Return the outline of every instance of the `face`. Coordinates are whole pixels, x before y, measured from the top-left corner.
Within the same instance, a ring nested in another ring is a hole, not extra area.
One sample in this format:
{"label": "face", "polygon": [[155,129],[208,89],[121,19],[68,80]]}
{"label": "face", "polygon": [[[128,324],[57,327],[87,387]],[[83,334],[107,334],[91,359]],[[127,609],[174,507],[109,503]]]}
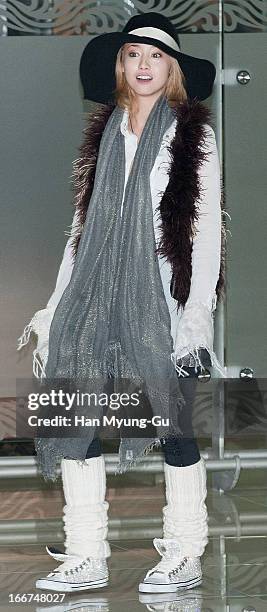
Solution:
{"label": "face", "polygon": [[[122,62],[122,68],[125,74],[125,79],[137,96],[147,96],[158,97],[163,90],[167,82],[171,65],[171,57],[158,48],[148,44],[134,44],[125,44]],[[139,76],[149,76],[149,79],[138,79]]]}

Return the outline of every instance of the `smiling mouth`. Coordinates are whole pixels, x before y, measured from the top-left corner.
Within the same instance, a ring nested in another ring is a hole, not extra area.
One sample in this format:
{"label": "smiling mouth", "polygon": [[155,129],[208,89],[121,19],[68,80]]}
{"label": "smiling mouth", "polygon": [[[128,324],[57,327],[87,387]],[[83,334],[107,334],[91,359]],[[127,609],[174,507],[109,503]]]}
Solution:
{"label": "smiling mouth", "polygon": [[137,75],[136,80],[144,82],[147,82],[152,80],[152,77],[138,77]]}

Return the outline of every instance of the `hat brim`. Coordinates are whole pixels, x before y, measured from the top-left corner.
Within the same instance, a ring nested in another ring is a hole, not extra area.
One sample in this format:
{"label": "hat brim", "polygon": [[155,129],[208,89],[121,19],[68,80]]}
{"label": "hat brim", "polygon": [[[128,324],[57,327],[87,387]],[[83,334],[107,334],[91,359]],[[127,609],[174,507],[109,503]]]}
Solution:
{"label": "hat brim", "polygon": [[216,69],[213,63],[206,59],[198,58],[172,49],[159,40],[148,37],[142,37],[124,32],[114,32],[102,34],[89,41],[83,51],[80,62],[80,76],[83,88],[85,99],[104,104],[115,104],[113,93],[116,87],[115,66],[118,51],[122,45],[128,42],[133,42],[153,45],[167,53],[177,60],[184,74],[186,81],[186,90],[189,98],[197,98],[202,101],[208,98],[211,94],[216,74]]}

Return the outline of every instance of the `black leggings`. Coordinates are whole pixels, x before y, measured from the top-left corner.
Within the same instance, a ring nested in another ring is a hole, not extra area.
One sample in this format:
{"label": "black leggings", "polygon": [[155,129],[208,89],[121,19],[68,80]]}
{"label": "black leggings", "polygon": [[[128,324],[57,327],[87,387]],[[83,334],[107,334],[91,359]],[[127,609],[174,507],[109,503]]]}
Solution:
{"label": "black leggings", "polygon": [[[161,438],[160,440],[166,463],[172,466],[188,466],[200,461],[200,456],[199,449],[192,430],[192,411],[197,381],[197,375],[194,371],[195,368],[183,367],[190,375],[190,384],[188,384],[188,378],[179,377],[179,382],[183,396],[186,401],[185,406],[180,414],[181,418],[181,428],[184,433],[183,437]],[[102,454],[101,442],[99,438],[94,438],[88,448],[86,458],[97,457]]]}

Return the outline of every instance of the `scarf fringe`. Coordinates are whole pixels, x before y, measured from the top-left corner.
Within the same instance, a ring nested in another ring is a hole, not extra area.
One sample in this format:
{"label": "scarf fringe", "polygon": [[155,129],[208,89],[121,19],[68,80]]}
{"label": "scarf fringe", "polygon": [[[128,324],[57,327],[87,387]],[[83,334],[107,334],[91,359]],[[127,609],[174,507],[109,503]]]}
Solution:
{"label": "scarf fringe", "polygon": [[118,475],[125,473],[131,468],[137,466],[142,459],[143,458],[149,454],[154,447],[160,447],[161,443],[160,439],[156,438],[151,442],[151,443],[144,448],[140,455],[139,454],[136,458],[129,460],[127,460],[127,463],[121,463],[120,459],[119,464],[114,474],[115,476]]}
{"label": "scarf fringe", "polygon": [[[187,347],[187,354],[189,354],[193,357],[194,361],[194,367],[196,374],[200,367],[201,372],[205,370],[206,368],[201,360],[199,351],[202,349],[206,349],[210,356],[211,361],[211,365],[220,373],[223,378],[227,378],[227,368],[223,367],[220,363],[215,353],[209,346],[201,345],[202,346]],[[174,351],[171,355],[171,360],[174,365],[176,370],[181,377],[191,376],[187,371],[183,369],[183,358],[179,357]]]}
{"label": "scarf fringe", "polygon": [[[37,349],[34,349],[33,354],[33,360],[32,369],[34,376],[38,379],[43,380],[46,376],[44,367],[45,359],[41,359],[41,357]],[[28,324],[25,328],[21,337],[18,339],[19,345],[17,348],[18,352],[24,346],[28,344],[30,337],[31,332],[34,331],[32,325]]]}
{"label": "scarf fringe", "polygon": [[35,377],[41,380],[42,380],[46,377],[44,365],[44,359],[42,360],[40,355],[37,350],[36,348],[33,352],[33,373]]}
{"label": "scarf fringe", "polygon": [[[48,452],[52,452],[53,458],[53,467],[48,471],[43,471],[43,462],[41,458],[37,452],[37,462],[38,468],[41,472],[44,479],[47,482],[51,481],[55,483],[59,479],[60,475],[57,471],[57,467],[60,467],[61,461],[65,458],[71,459],[76,461],[80,465],[86,465],[86,459],[83,459],[72,457],[69,455],[67,456],[63,453],[53,452],[51,448]],[[142,459],[144,457],[148,455],[154,447],[160,447],[161,443],[159,438],[155,438],[149,445],[145,447],[140,455],[134,459],[127,461],[126,464],[119,461],[118,467],[114,473],[115,476],[123,474],[127,472],[131,467],[135,467]]]}
{"label": "scarf fringe", "polygon": [[28,344],[32,331],[37,337],[37,345],[33,352],[33,365],[32,369],[34,376],[42,381],[46,377],[45,368],[48,356],[49,335],[49,331],[54,312],[54,308],[49,307],[36,312],[29,323],[25,327],[22,334],[18,339],[18,344],[17,349],[18,351]]}
{"label": "scarf fringe", "polygon": [[32,320],[30,323],[26,325],[21,336],[18,338],[18,342],[19,344],[17,348],[17,350],[19,350],[29,342],[31,332],[33,328],[32,324]]}

